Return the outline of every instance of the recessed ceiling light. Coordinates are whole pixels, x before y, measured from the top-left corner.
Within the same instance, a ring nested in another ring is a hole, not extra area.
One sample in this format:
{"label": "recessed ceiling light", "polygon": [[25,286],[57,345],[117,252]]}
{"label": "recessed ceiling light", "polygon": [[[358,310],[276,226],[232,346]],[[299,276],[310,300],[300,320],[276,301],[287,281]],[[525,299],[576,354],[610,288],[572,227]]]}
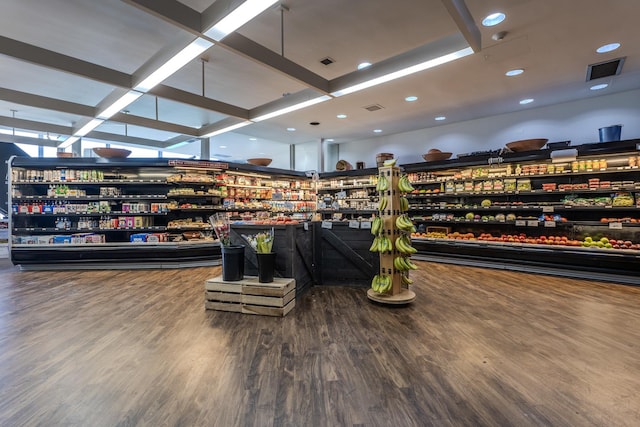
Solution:
{"label": "recessed ceiling light", "polygon": [[405,101],[410,102],[416,101],[419,98],[416,96],[409,96],[405,98]]}
{"label": "recessed ceiling light", "polygon": [[601,83],[603,84],[598,84],[590,87],[590,90],[594,90],[592,91],[604,89],[608,87],[608,84],[606,83]]}
{"label": "recessed ceiling light", "polygon": [[482,25],[488,27],[494,26],[499,24],[505,20],[506,16],[504,13],[498,12],[489,15],[482,20]]}
{"label": "recessed ceiling light", "polygon": [[219,148],[220,148],[224,149],[228,147],[225,145],[220,145]]}
{"label": "recessed ceiling light", "polygon": [[374,129],[373,132],[376,133],[380,133],[383,131],[380,129]]}
{"label": "recessed ceiling light", "polygon": [[363,62],[359,64],[358,63],[357,69],[360,70],[368,67],[372,65],[371,63],[367,62]]}
{"label": "recessed ceiling light", "polygon": [[441,121],[446,120],[446,117],[444,116],[437,116],[439,117],[435,117],[436,122],[437,121]]}
{"label": "recessed ceiling light", "polygon": [[507,76],[516,76],[522,74],[524,71],[524,69],[513,69],[508,71],[504,74]]}
{"label": "recessed ceiling light", "polygon": [[329,138],[324,140],[327,142],[334,142],[334,139],[333,138]]}
{"label": "recessed ceiling light", "polygon": [[290,127],[289,128],[288,126],[287,131],[292,132],[296,130],[296,128]]}
{"label": "recessed ceiling light", "polygon": [[534,99],[530,98],[526,99],[524,99],[518,102],[522,105],[528,104],[534,102]]}
{"label": "recessed ceiling light", "polygon": [[258,139],[253,137],[248,139],[251,141],[255,141]]}
{"label": "recessed ceiling light", "polygon": [[615,42],[617,43],[612,43],[601,46],[595,50],[598,53],[605,53],[610,52],[619,48],[620,47],[620,43]]}
{"label": "recessed ceiling light", "polygon": [[336,117],[340,119],[348,118],[347,117],[347,115],[345,114],[338,114]]}

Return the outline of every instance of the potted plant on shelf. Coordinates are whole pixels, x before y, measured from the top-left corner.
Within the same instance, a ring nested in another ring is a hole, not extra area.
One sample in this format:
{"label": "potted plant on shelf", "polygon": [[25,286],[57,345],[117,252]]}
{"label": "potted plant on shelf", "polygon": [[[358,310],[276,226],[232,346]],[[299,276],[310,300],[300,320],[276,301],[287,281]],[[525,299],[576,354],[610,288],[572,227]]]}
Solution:
{"label": "potted plant on shelf", "polygon": [[275,267],[275,261],[276,253],[272,251],[274,236],[274,231],[272,227],[272,230],[259,233],[251,236],[243,235],[243,237],[256,252],[258,263],[258,280],[262,283],[268,283],[273,282],[273,279]]}
{"label": "potted plant on shelf", "polygon": [[232,245],[230,237],[230,221],[227,213],[217,213],[209,217],[209,221],[221,245],[222,257],[222,275],[223,281],[238,281],[243,279],[244,275],[244,245]]}

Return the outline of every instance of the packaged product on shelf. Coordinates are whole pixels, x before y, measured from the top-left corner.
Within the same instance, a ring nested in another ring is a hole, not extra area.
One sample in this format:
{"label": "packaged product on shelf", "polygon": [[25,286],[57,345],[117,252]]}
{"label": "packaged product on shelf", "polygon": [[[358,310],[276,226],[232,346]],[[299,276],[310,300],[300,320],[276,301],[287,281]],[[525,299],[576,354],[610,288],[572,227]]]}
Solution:
{"label": "packaged product on shelf", "polygon": [[612,205],[618,207],[630,207],[634,206],[634,198],[632,194],[627,192],[622,192],[618,193],[614,193],[612,196]]}
{"label": "packaged product on shelf", "polygon": [[519,178],[521,179],[517,179],[516,190],[519,191],[531,191],[531,183],[530,179],[526,178]]}

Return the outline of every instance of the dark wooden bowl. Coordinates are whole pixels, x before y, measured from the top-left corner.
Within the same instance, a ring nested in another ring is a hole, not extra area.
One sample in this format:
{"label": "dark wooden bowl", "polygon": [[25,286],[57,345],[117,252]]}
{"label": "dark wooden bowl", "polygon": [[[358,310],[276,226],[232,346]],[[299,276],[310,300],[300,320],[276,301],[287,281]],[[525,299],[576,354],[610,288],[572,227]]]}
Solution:
{"label": "dark wooden bowl", "polygon": [[423,159],[428,162],[433,161],[439,161],[449,159],[453,153],[449,152],[434,151],[423,155]]}
{"label": "dark wooden bowl", "polygon": [[130,150],[115,148],[97,147],[93,149],[94,153],[101,157],[106,158],[125,158],[132,154]]}
{"label": "dark wooden bowl", "polygon": [[548,141],[548,139],[542,138],[537,139],[530,139],[515,141],[506,144],[506,147],[510,150],[514,152],[519,152],[537,150],[543,147]]}
{"label": "dark wooden bowl", "polygon": [[261,166],[268,166],[272,161],[272,159],[268,158],[253,158],[251,159],[247,159],[247,162],[254,165]]}

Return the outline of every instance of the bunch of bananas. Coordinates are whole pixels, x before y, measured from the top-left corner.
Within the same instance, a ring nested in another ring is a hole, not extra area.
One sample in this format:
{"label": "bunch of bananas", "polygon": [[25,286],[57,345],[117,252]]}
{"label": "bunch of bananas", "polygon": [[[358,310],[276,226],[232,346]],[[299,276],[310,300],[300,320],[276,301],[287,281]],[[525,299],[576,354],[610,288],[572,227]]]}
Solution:
{"label": "bunch of bananas", "polygon": [[388,205],[388,198],[389,197],[383,196],[380,198],[378,210],[380,211],[384,211]]}
{"label": "bunch of bananas", "polygon": [[405,234],[400,235],[395,241],[395,246],[398,251],[404,254],[409,254],[409,255],[413,254],[417,252],[417,250],[411,246],[411,239]]}
{"label": "bunch of bananas", "polygon": [[376,191],[384,191],[388,190],[389,186],[389,182],[387,177],[386,176],[382,174],[383,175],[379,175],[378,180],[376,187]]}
{"label": "bunch of bananas", "polygon": [[413,280],[409,278],[408,273],[404,273],[406,274],[402,274],[401,277],[402,284],[406,285],[410,285],[413,284]]}
{"label": "bunch of bananas", "polygon": [[397,159],[388,159],[383,162],[383,166],[395,166],[397,161]]}
{"label": "bunch of bananas", "polygon": [[390,238],[386,236],[382,235],[375,237],[371,246],[369,250],[372,252],[384,252],[389,251],[389,252],[393,250],[393,244]]}
{"label": "bunch of bananas", "polygon": [[382,218],[378,216],[373,219],[371,227],[371,233],[375,236],[379,235],[383,228],[383,222]]}
{"label": "bunch of bananas", "polygon": [[405,193],[409,193],[413,191],[414,189],[409,180],[407,175],[405,174],[404,174],[399,178],[398,183],[398,188],[401,192]]}
{"label": "bunch of bananas", "polygon": [[396,219],[396,227],[400,230],[406,232],[416,232],[416,230],[412,222],[406,214],[402,214],[404,215],[399,215]]}
{"label": "bunch of bananas", "polygon": [[408,257],[402,256],[398,256],[396,257],[395,257],[393,262],[395,270],[400,271],[416,270],[417,266],[413,263],[411,261]]}
{"label": "bunch of bananas", "polygon": [[409,210],[409,202],[407,198],[403,196],[399,198],[400,204],[400,210],[401,212],[405,212]]}
{"label": "bunch of bananas", "polygon": [[392,287],[392,281],[391,276],[385,275],[375,275],[371,283],[371,287],[375,292],[380,293],[385,293],[390,291]]}

